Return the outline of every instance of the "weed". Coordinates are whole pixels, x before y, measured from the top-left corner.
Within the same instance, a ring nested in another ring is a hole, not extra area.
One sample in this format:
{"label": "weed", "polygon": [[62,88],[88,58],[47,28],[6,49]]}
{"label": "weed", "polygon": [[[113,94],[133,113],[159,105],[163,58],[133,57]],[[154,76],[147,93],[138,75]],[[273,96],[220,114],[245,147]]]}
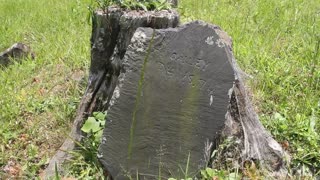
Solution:
{"label": "weed", "polygon": [[58,171],[57,164],[55,162],[55,180],[60,180],[60,177]]}
{"label": "weed", "polygon": [[134,10],[137,9],[141,9],[145,11],[152,10],[156,10],[158,11],[167,9],[171,9],[171,5],[166,1],[168,0],[125,0],[123,1],[117,1],[117,4],[121,7],[128,9]]}
{"label": "weed", "polygon": [[98,148],[100,144],[101,140],[102,133],[105,125],[106,113],[98,112],[93,112],[93,116],[88,118],[85,122],[81,130],[87,134],[87,135],[79,145],[81,149],[71,152],[74,158],[68,162],[65,167],[67,174],[65,174],[66,177],[70,176],[79,178],[90,179],[94,178],[99,179],[104,177],[102,169],[98,160]]}
{"label": "weed", "polygon": [[91,139],[92,137],[94,145],[93,143],[92,145],[95,147],[99,147],[96,145],[99,144],[101,140],[102,134],[105,124],[106,113],[98,112],[93,112],[93,117],[89,117],[85,122],[81,130],[86,133],[88,138]]}
{"label": "weed", "polygon": [[92,3],[89,9],[91,10],[95,10],[96,8],[97,7],[103,10],[107,10],[108,7],[112,5],[117,5],[122,8],[132,10],[140,10],[149,11],[154,10],[158,11],[162,10],[171,9],[171,4],[166,1],[168,0],[94,0],[96,1]]}
{"label": "weed", "polygon": [[241,177],[237,172],[229,173],[223,170],[219,170],[213,169],[207,167],[206,169],[202,170],[201,171],[201,179],[207,180],[218,179],[216,180],[221,179],[236,180],[241,179]]}

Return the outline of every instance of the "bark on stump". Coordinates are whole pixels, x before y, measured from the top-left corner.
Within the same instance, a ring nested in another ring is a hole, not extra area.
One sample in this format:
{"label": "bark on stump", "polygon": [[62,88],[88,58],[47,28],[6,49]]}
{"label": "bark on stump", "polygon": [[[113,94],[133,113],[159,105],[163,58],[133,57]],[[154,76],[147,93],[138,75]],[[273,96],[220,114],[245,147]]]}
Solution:
{"label": "bark on stump", "polygon": [[179,15],[175,10],[151,11],[124,11],[116,7],[111,7],[106,10],[99,10],[95,12],[92,19],[91,54],[91,62],[90,71],[87,89],[79,105],[73,125],[69,136],[57,152],[50,161],[48,166],[45,171],[45,176],[50,177],[54,175],[55,171],[55,164],[57,164],[58,170],[62,171],[61,164],[72,157],[68,152],[74,150],[76,147],[76,142],[80,142],[83,136],[81,129],[85,119],[95,111],[106,111],[112,98],[113,92],[116,86],[117,80],[121,70],[122,60],[127,48],[134,33],[138,27],[149,27],[157,29],[175,27],[179,24]]}
{"label": "bark on stump", "polygon": [[[227,34],[219,29],[217,31],[220,36],[228,46],[227,50],[231,56],[231,63],[235,72],[235,82],[229,94],[230,100],[226,117],[225,127],[221,135],[221,142],[227,140],[233,139],[232,140],[228,147],[219,149],[217,154],[212,161],[211,165],[215,168],[238,168],[242,169],[245,168],[246,163],[255,163],[265,170],[268,171],[271,176],[285,176],[287,172],[285,165],[289,160],[289,156],[280,145],[262,125],[256,112],[250,100],[248,91],[245,84],[245,79],[247,75],[243,72],[237,64],[232,52],[232,40]],[[228,160],[233,159],[228,162]]]}

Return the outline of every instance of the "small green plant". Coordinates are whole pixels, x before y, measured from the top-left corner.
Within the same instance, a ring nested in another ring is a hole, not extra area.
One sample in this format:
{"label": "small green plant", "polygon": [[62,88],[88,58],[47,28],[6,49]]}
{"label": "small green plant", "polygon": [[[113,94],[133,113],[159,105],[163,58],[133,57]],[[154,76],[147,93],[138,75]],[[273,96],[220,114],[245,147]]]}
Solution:
{"label": "small green plant", "polygon": [[[199,179],[204,180],[225,180],[223,179],[230,180],[238,180],[242,178],[238,172],[234,172],[230,173],[224,170],[220,170],[214,169],[208,167],[200,171],[201,178]],[[186,177],[183,179],[180,180],[192,180],[195,178],[193,177]],[[170,180],[177,180],[179,179],[172,178],[167,179]]]}
{"label": "small green plant", "polygon": [[102,9],[106,9],[115,1],[113,0],[96,0],[96,2],[99,8],[100,7]]}
{"label": "small green plant", "polygon": [[102,133],[103,127],[104,129],[105,123],[106,113],[98,112],[93,112],[93,117],[89,117],[86,121],[85,123],[81,129],[83,132],[87,133],[88,137],[92,136],[93,138],[93,143],[99,143],[101,139]]}
{"label": "small green plant", "polygon": [[138,9],[147,11],[150,10],[156,10],[158,11],[166,9],[171,9],[171,5],[165,0],[124,0],[122,1],[117,1],[117,3],[120,7],[133,10],[138,10]]}
{"label": "small green plant", "polygon": [[218,179],[237,180],[242,178],[240,178],[241,176],[236,172],[228,173],[228,172],[221,170],[214,169],[207,167],[206,169],[202,170],[201,171],[201,179],[207,180]]}
{"label": "small green plant", "polygon": [[60,178],[57,165],[55,162],[55,180],[60,180]]}
{"label": "small green plant", "polygon": [[101,139],[103,130],[105,125],[106,113],[100,112],[93,112],[93,116],[88,118],[85,122],[81,130],[87,134],[81,143],[78,143],[80,150],[75,151],[71,152],[74,157],[66,166],[68,172],[67,176],[72,176],[85,179],[95,178],[99,179],[103,178],[103,171],[98,160],[97,156],[98,152],[98,148],[100,144]]}

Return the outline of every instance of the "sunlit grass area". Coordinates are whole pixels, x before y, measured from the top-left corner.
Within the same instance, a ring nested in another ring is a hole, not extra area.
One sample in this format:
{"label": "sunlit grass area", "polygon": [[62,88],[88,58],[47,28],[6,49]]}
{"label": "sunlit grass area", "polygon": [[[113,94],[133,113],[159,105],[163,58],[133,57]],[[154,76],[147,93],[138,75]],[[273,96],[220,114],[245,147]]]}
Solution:
{"label": "sunlit grass area", "polygon": [[280,143],[284,144],[286,149],[291,153],[292,159],[291,168],[296,168],[302,165],[308,165],[317,173],[320,169],[320,140],[319,136],[320,128],[320,60],[319,52],[320,34],[320,2],[315,0],[306,1],[288,0],[279,1],[275,0],[265,1],[256,1],[248,0],[242,1],[234,0],[222,1],[204,0],[200,1],[188,0],[181,0],[180,11],[186,21],[199,19],[219,25],[223,29],[233,38],[233,47],[235,56],[242,69],[253,78],[248,79],[253,95],[253,99],[261,120],[265,126]]}
{"label": "sunlit grass area", "polygon": [[[59,1],[49,0],[0,0],[0,52],[16,42],[22,42],[30,46],[36,55],[35,60],[25,59],[21,64],[17,63],[0,70],[0,178],[15,177],[33,178],[39,176],[49,159],[65,139],[74,116],[76,108],[85,88],[90,60],[90,44],[91,26],[88,20],[88,12],[87,7],[92,0],[63,0]],[[316,0],[271,0],[267,1],[259,0],[180,0],[179,11],[184,22],[199,19],[218,25],[232,37],[234,54],[240,66],[248,75],[248,81],[255,106],[261,120],[265,126],[290,154],[292,159],[289,169],[293,170],[305,166],[319,176],[320,166],[320,54],[319,50],[320,36],[320,2]]]}
{"label": "sunlit grass area", "polygon": [[87,70],[90,54],[89,48],[90,26],[87,20],[87,5],[91,1],[19,0],[15,1],[7,0],[0,0],[0,49],[4,50],[16,42],[22,42],[30,46],[36,57],[35,60],[27,59],[20,64],[16,63],[8,68],[0,70],[0,125],[0,176],[11,176],[34,177],[41,172],[48,160],[65,139],[77,105],[85,87]]}

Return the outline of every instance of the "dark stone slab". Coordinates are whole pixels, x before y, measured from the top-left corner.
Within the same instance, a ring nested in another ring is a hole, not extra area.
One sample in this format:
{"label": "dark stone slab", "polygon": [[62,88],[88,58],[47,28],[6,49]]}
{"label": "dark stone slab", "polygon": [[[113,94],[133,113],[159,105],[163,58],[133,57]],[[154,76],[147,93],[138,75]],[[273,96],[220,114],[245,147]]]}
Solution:
{"label": "dark stone slab", "polygon": [[218,35],[219,29],[215,26],[198,21],[175,28],[155,30],[149,28],[139,28],[134,35],[124,57],[124,64],[123,71],[119,77],[119,84],[114,93],[110,106],[99,155],[100,160],[109,173],[116,179],[129,179],[128,175],[135,179],[138,174],[141,179],[159,179],[159,175],[164,179],[169,177],[184,178],[187,168],[189,177],[198,173],[199,169],[207,165],[211,148],[209,148],[218,136],[224,126],[226,113],[229,100],[228,91],[232,88],[235,77],[231,62],[232,55],[228,48],[227,42]]}

